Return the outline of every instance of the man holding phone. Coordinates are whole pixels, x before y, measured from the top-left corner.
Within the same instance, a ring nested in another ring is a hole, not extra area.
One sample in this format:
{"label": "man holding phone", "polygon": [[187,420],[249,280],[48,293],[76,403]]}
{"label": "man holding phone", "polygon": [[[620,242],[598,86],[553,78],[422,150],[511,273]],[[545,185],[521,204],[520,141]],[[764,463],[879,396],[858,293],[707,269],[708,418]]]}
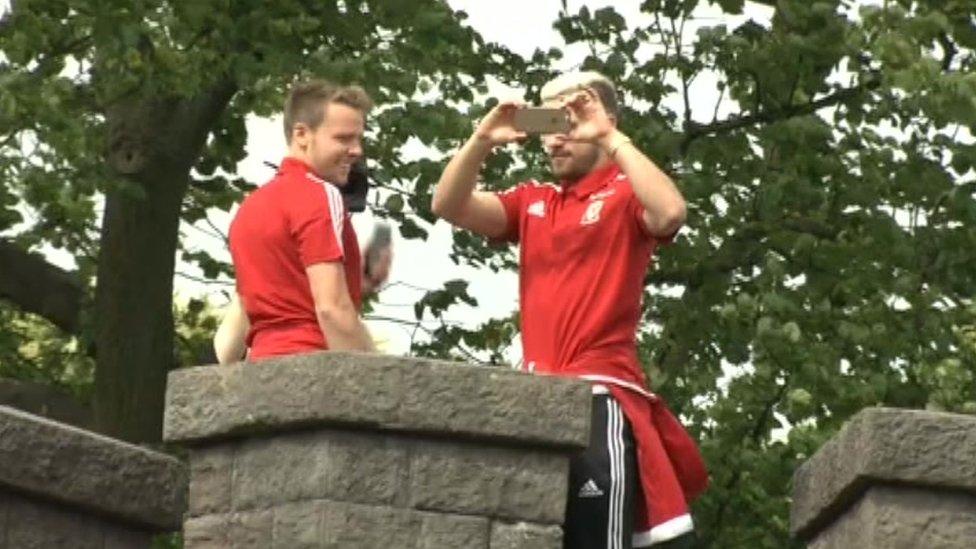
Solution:
{"label": "man holding phone", "polygon": [[[657,396],[649,392],[637,354],[636,339],[645,275],[657,245],[670,242],[685,219],[685,201],[672,181],[617,128],[618,106],[614,85],[597,72],[564,74],[542,88],[543,107],[564,112],[531,110],[519,102],[502,102],[489,113],[447,166],[434,192],[432,211],[454,225],[491,238],[520,243],[520,288],[521,328],[525,369],[536,373],[578,377],[592,382],[594,390],[591,447],[572,460],[564,537],[566,548],[689,547],[693,544],[693,527],[687,504],[705,488],[708,476],[694,443]],[[540,132],[557,183],[524,182],[500,194],[475,190],[476,179],[485,160],[495,147],[522,140],[531,132]]]}
{"label": "man holding phone", "polygon": [[[373,343],[359,316],[362,268],[357,238],[345,208],[340,187],[347,185],[353,166],[361,159],[365,117],[372,104],[365,91],[356,86],[342,87],[323,81],[310,81],[294,85],[285,103],[284,126],[288,152],[275,177],[245,199],[231,224],[229,235],[231,253],[236,272],[239,304],[232,306],[214,341],[219,362],[238,361],[243,353],[241,342],[249,348],[248,359],[254,359],[326,349],[345,350],[373,350]],[[247,332],[242,342],[239,334]]]}

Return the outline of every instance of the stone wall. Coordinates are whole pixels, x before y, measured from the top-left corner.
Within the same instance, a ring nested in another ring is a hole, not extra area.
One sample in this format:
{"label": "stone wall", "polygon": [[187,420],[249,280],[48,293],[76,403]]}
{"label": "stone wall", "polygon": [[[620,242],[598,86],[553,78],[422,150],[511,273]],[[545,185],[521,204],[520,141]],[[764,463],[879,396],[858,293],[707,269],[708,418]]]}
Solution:
{"label": "stone wall", "polygon": [[184,509],[187,478],[185,466],[174,458],[0,405],[0,549],[63,548],[86,549],[146,549],[155,533],[179,530]]}
{"label": "stone wall", "polygon": [[860,412],[830,441],[795,473],[791,528],[797,537],[816,549],[921,549],[959,549],[976,547],[976,417],[923,411],[873,408]]}
{"label": "stone wall", "polygon": [[170,373],[164,432],[165,440],[188,445],[190,466],[189,506],[184,529],[185,548],[235,547],[436,548],[533,549],[560,548],[569,456],[588,442],[591,394],[587,384],[571,380],[526,375],[506,369],[478,367],[443,362],[348,353],[319,353],[224,367],[199,367]]}

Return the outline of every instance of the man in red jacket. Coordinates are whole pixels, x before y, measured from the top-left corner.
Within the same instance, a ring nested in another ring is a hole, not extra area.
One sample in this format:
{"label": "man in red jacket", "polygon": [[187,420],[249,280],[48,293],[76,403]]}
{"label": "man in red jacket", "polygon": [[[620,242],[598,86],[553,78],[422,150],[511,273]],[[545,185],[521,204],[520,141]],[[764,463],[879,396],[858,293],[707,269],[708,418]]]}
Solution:
{"label": "man in red jacket", "polygon": [[697,448],[657,396],[647,390],[635,342],[645,276],[656,246],[670,242],[685,219],[685,201],[672,181],[616,127],[618,109],[615,88],[604,76],[592,72],[563,75],[542,88],[545,105],[565,108],[572,124],[568,133],[542,135],[557,183],[524,182],[502,193],[476,191],[475,183],[482,164],[495,147],[526,138],[515,126],[515,113],[523,104],[503,101],[487,115],[446,168],[434,192],[432,210],[452,224],[492,238],[520,243],[520,301],[525,369],[538,373],[572,376],[591,381],[595,393],[590,448],[572,460],[564,536],[566,548],[689,547],[693,542],[693,526],[686,502],[702,491],[708,480]]}
{"label": "man in red jacket", "polygon": [[[368,96],[359,86],[341,87],[322,81],[310,81],[294,85],[285,104],[284,129],[289,149],[275,177],[245,199],[231,224],[229,239],[241,304],[249,327],[246,338],[249,360],[325,349],[373,350],[373,343],[359,316],[362,269],[358,242],[339,188],[347,183],[351,167],[361,158],[365,117],[372,105]],[[236,348],[227,355],[241,352]]]}

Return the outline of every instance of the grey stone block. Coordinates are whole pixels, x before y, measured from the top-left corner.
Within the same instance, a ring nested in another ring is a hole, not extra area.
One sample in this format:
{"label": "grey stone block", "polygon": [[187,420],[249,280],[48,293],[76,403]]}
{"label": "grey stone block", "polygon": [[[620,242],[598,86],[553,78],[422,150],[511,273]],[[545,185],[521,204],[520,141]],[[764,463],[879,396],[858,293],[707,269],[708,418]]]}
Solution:
{"label": "grey stone block", "polygon": [[236,549],[266,549],[272,546],[273,516],[271,509],[248,512],[238,512],[190,518],[184,524],[183,542],[185,549],[211,549],[232,547]]}
{"label": "grey stone block", "polygon": [[223,549],[229,546],[229,519],[225,514],[189,518],[185,521],[183,529],[183,539],[184,549]]}
{"label": "grey stone block", "polygon": [[223,367],[202,367],[177,370],[170,373],[163,436],[168,441],[190,442],[226,436],[273,432],[315,426],[338,426],[402,431],[487,440],[500,440],[548,447],[581,448],[588,443],[590,391],[586,383],[569,379],[528,375],[506,369],[469,366],[455,363],[354,353],[322,352]]}
{"label": "grey stone block", "polygon": [[860,500],[856,503],[842,516],[818,535],[808,546],[812,549],[847,549],[851,548],[870,549],[970,549],[976,542],[976,496],[964,493],[938,493],[926,488],[899,486],[876,486],[868,489]]}
{"label": "grey stone block", "polygon": [[[257,513],[235,513],[191,518],[187,521],[184,536],[184,549],[207,549],[221,547],[264,547],[298,549],[324,548],[345,549],[371,549],[387,547],[401,549],[487,548],[488,544],[489,524],[486,518],[420,512],[383,506],[372,506],[322,500],[315,500],[278,505]],[[270,539],[263,536],[269,531],[271,535]],[[255,545],[259,541],[265,545]]]}
{"label": "grey stone block", "polygon": [[195,516],[227,512],[231,510],[231,483],[234,459],[237,445],[233,443],[225,443],[206,448],[192,449],[189,456],[190,472],[188,499],[188,515]]}
{"label": "grey stone block", "polygon": [[187,472],[183,464],[175,458],[6,407],[0,405],[0,487],[7,487],[89,509],[160,530],[174,530],[179,528],[185,505]]}
{"label": "grey stone block", "polygon": [[562,529],[558,526],[533,524],[522,522],[513,524],[494,522],[492,526],[490,545],[490,549],[562,549]]}
{"label": "grey stone block", "polygon": [[323,537],[324,527],[323,522],[326,502],[320,501],[304,501],[295,503],[276,506],[273,513],[274,517],[272,544],[272,549],[315,549],[321,546]]}
{"label": "grey stone block", "polygon": [[926,411],[873,408],[865,410],[853,417],[840,433],[798,469],[793,478],[793,504],[791,512],[791,531],[801,539],[809,539],[858,499],[869,486],[887,483],[922,486],[976,493],[976,417]]}
{"label": "grey stone block", "polygon": [[80,549],[101,549],[103,538],[102,525],[100,520],[87,520],[85,516],[76,513],[64,511],[46,503],[29,499],[8,496],[8,527],[6,534],[8,547],[22,549],[45,549],[57,547],[76,547]]}
{"label": "grey stone block", "polygon": [[0,530],[0,547],[14,549],[49,549],[54,548],[101,549],[149,549],[153,532],[130,528],[123,524],[88,514],[79,509],[65,507],[54,502],[35,499],[31,497],[4,492],[0,497],[0,513],[3,517]]}
{"label": "grey stone block", "polygon": [[272,546],[273,516],[270,510],[243,512],[233,513],[229,515],[227,535],[230,546],[236,549],[266,549]]}
{"label": "grey stone block", "polygon": [[151,547],[153,537],[152,533],[144,531],[121,528],[109,528],[105,530],[104,549],[147,549]]}
{"label": "grey stone block", "polygon": [[350,548],[415,547],[422,524],[422,517],[419,513],[387,507],[332,503],[326,506],[324,510],[322,547],[339,549]]}
{"label": "grey stone block", "polygon": [[483,518],[430,513],[380,506],[370,506],[337,502],[323,502],[322,539],[320,547],[332,549],[360,549],[390,547],[416,549],[486,547],[488,542],[488,520]]}
{"label": "grey stone block", "polygon": [[489,523],[488,519],[481,517],[441,514],[424,513],[417,545],[417,549],[470,548],[487,548],[489,540]]}
{"label": "grey stone block", "polygon": [[324,499],[375,504],[392,504],[406,467],[406,441],[387,436],[323,430],[314,432],[286,433],[274,438],[249,440],[239,445],[234,463],[232,500],[234,509],[251,509],[269,504],[308,499]]}
{"label": "grey stone block", "polygon": [[502,448],[489,448],[466,444],[439,442],[417,443],[411,455],[409,482],[409,505],[418,509],[480,515],[518,520],[558,524],[562,522],[565,508],[569,458],[561,454]]}

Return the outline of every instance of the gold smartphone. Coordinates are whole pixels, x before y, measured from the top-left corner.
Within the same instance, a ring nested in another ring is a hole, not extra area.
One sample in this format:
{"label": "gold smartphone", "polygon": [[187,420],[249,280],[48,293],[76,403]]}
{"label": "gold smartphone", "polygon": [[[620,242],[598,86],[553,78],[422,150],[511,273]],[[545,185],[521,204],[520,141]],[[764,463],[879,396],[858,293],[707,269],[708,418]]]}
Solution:
{"label": "gold smartphone", "polygon": [[567,112],[561,108],[525,107],[516,110],[514,116],[514,125],[517,130],[532,134],[567,133],[570,129],[570,121]]}

